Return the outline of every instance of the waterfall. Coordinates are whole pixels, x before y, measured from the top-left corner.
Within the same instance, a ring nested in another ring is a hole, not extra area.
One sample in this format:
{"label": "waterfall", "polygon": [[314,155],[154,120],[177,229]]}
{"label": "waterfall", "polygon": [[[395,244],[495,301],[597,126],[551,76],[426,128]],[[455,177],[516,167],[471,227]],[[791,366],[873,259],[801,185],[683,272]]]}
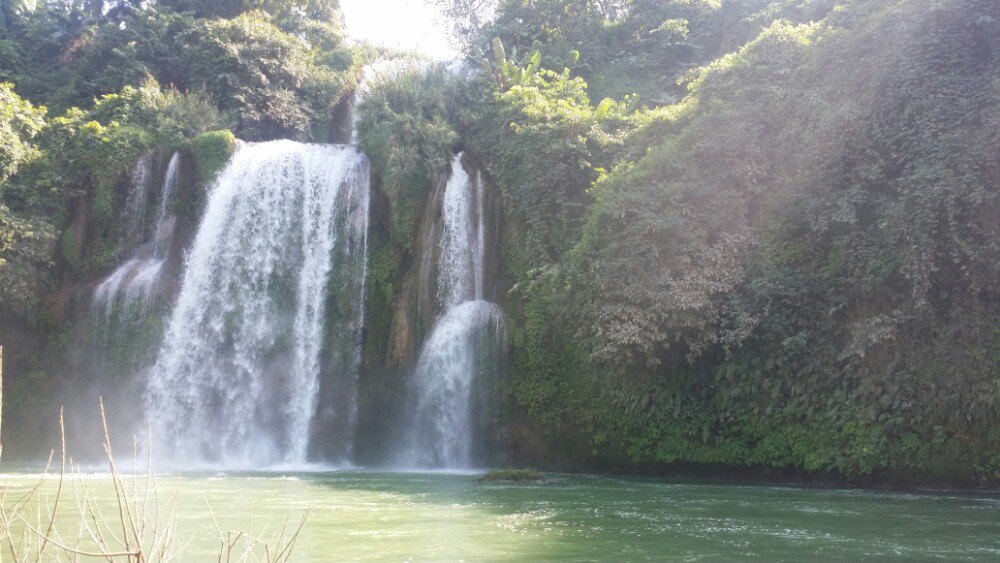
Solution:
{"label": "waterfall", "polygon": [[130,257],[98,285],[94,292],[94,305],[102,313],[107,323],[114,314],[116,305],[128,308],[137,302],[146,303],[159,283],[167,252],[173,237],[175,217],[171,212],[180,166],[180,153],[174,152],[169,162],[159,196],[158,212],[151,239],[144,242],[145,218],[149,201],[152,170],[151,159],[148,154],[140,158],[134,169],[126,202],[124,219],[126,248],[131,250]]}
{"label": "waterfall", "polygon": [[444,311],[422,348],[413,376],[416,398],[415,412],[405,462],[411,466],[455,468],[469,467],[474,461],[474,445],[483,425],[489,422],[484,415],[491,401],[490,384],[494,381],[506,343],[504,319],[499,306],[483,300],[484,291],[485,219],[484,203],[485,195],[481,176],[477,173],[474,181],[462,166],[462,154],[454,156],[441,204],[443,224],[439,242],[437,299]]}
{"label": "waterfall", "polygon": [[[245,144],[233,157],[210,192],[207,207],[188,257],[178,299],[167,325],[165,337],[148,379],[147,410],[159,444],[155,450],[173,462],[247,467],[306,463],[311,429],[321,388],[329,384],[344,398],[345,424],[352,425],[361,329],[369,194],[369,167],[367,158],[352,146],[300,144],[289,140]],[[331,301],[347,318],[328,318]],[[324,366],[331,363],[337,367],[332,374]]]}
{"label": "waterfall", "polygon": [[174,152],[168,164],[162,192],[160,198],[160,202],[154,234],[154,241],[153,254],[154,258],[162,259],[166,253],[173,234],[173,230],[176,217],[170,213],[176,188],[180,164],[180,153]]}
{"label": "waterfall", "polygon": [[468,468],[473,462],[473,448],[481,421],[476,420],[489,405],[490,396],[487,378],[494,377],[506,344],[504,317],[498,305],[481,300],[463,302],[447,310],[437,322],[433,331],[425,343],[414,373],[418,404],[407,462],[416,467]]}
{"label": "waterfall", "polygon": [[124,217],[125,221],[125,242],[127,250],[132,251],[142,242],[145,229],[145,219],[152,173],[152,159],[148,153],[139,158],[133,170],[125,203]]}
{"label": "waterfall", "polygon": [[443,229],[438,266],[438,299],[442,306],[449,308],[478,297],[478,281],[481,276],[482,266],[476,217],[481,213],[475,213],[478,193],[460,162],[461,155],[455,155],[451,167],[451,172],[442,200]]}
{"label": "waterfall", "polygon": [[475,273],[475,296],[478,301],[484,299],[485,274],[485,208],[484,204],[485,198],[485,188],[482,179],[481,172],[477,171],[476,180],[476,200],[478,204],[477,223],[477,243],[474,256]]}

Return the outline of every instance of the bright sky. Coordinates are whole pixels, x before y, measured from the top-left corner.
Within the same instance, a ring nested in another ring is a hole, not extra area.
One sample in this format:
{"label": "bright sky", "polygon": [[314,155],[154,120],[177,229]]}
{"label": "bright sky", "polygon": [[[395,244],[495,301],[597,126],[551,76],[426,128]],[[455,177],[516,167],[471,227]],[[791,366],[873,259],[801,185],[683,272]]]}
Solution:
{"label": "bright sky", "polygon": [[444,60],[454,58],[458,54],[449,42],[447,24],[439,9],[429,0],[340,0],[348,36],[369,41],[375,44],[403,49],[419,51],[435,59]]}

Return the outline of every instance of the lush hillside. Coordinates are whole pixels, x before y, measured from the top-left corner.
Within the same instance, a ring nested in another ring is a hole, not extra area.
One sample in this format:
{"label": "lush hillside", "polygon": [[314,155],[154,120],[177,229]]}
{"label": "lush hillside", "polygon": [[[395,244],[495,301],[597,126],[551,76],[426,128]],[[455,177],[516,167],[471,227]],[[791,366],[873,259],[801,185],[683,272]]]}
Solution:
{"label": "lush hillside", "polygon": [[[433,320],[419,303],[418,276],[435,194],[454,151],[462,150],[490,188],[491,295],[506,313],[510,347],[499,418],[507,459],[541,467],[638,471],[702,468],[809,473],[856,481],[996,483],[1000,477],[1000,4],[992,0],[501,0],[494,11],[472,14],[483,2],[458,0],[447,4],[466,52],[465,69],[409,64],[371,78],[358,109],[360,144],[373,165],[360,414],[369,444],[360,453],[377,459],[382,435],[400,414],[405,379]],[[126,229],[120,222],[130,170],[142,153],[180,150],[196,166],[180,215],[197,218],[205,190],[232,150],[232,139],[341,142],[351,93],[375,49],[345,44],[335,0],[6,2],[0,5],[0,307],[0,343],[7,344],[15,418],[43,409],[70,379],[58,360],[70,344],[74,297],[124,259]]]}
{"label": "lush hillside", "polygon": [[[505,385],[507,442],[515,458],[556,467],[651,468],[671,463],[803,470],[847,477],[995,479],[1000,459],[1000,376],[997,323],[998,104],[1000,11],[992,2],[630,2],[610,7],[598,2],[502,2],[496,20],[466,35],[474,65],[484,71],[474,83],[448,86],[410,72],[384,85],[366,120],[375,123],[422,114],[410,127],[361,129],[375,146],[375,168],[399,185],[400,162],[434,165],[433,159],[415,159],[420,135],[398,135],[401,128],[428,136],[446,120],[460,134],[455,144],[474,154],[502,195],[498,294],[509,316],[514,367]],[[410,241],[408,222],[399,219],[396,233]],[[418,103],[448,95],[447,107]]]}

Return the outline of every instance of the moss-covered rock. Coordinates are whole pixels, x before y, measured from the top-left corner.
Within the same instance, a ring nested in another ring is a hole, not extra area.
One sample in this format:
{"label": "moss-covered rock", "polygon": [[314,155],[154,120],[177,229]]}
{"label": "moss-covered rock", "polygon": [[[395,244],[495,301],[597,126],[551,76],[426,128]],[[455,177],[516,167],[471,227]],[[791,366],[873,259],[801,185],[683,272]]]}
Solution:
{"label": "moss-covered rock", "polygon": [[235,149],[236,138],[230,130],[220,130],[202,133],[191,141],[191,150],[195,161],[198,181],[203,185],[209,185],[215,177],[227,164]]}
{"label": "moss-covered rock", "polygon": [[543,477],[540,472],[530,469],[499,469],[489,471],[478,480],[481,482],[533,482],[542,481]]}
{"label": "moss-covered rock", "polygon": [[81,261],[79,246],[79,242],[73,229],[68,227],[62,234],[59,241],[59,248],[61,253],[67,264],[74,268],[79,268]]}

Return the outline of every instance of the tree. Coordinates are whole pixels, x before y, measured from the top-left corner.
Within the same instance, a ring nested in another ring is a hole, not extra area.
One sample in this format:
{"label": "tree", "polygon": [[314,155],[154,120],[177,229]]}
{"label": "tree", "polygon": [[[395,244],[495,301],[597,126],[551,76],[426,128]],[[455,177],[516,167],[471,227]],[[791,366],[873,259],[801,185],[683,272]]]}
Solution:
{"label": "tree", "polygon": [[47,243],[51,241],[51,233],[45,224],[19,217],[11,213],[4,198],[10,180],[19,169],[39,156],[34,140],[44,125],[45,109],[34,107],[14,93],[10,84],[0,84],[0,311],[5,309],[16,314],[25,314],[33,307],[37,289],[37,266],[45,263]]}
{"label": "tree", "polygon": [[3,194],[2,187],[18,169],[22,165],[36,156],[37,150],[32,141],[44,125],[45,108],[36,108],[15,93],[11,84],[0,82],[0,198]]}

